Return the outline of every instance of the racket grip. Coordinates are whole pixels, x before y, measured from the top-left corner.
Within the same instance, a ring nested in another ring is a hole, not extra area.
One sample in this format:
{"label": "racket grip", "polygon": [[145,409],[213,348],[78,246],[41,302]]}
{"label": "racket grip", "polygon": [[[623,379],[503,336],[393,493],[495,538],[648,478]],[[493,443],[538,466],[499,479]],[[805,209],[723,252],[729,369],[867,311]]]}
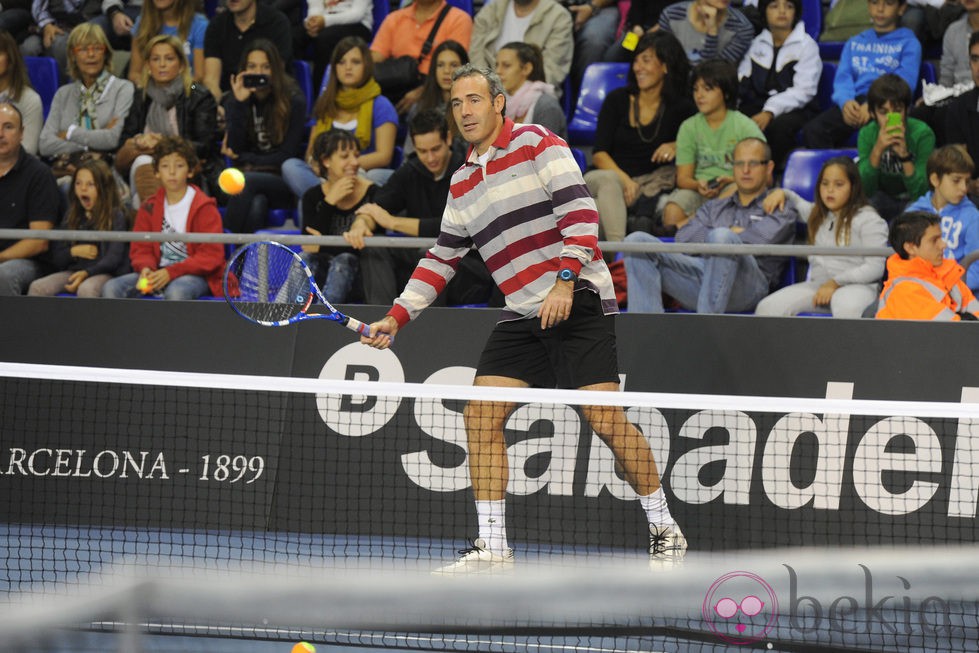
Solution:
{"label": "racket grip", "polygon": [[[347,316],[347,320],[344,324],[346,327],[366,337],[370,337],[370,326],[351,317]],[[393,336],[388,336],[389,340],[393,343]]]}

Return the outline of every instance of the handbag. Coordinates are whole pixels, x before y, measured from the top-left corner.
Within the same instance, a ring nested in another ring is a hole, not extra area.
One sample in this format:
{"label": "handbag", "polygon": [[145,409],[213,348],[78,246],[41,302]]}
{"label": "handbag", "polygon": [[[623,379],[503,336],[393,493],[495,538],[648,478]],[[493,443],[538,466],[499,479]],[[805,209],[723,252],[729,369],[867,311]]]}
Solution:
{"label": "handbag", "polygon": [[451,8],[448,3],[441,11],[426,40],[423,44],[420,56],[416,58],[409,55],[389,58],[374,64],[374,77],[381,88],[383,94],[393,102],[399,99],[409,91],[421,84],[422,78],[419,72],[419,64],[431,52],[436,34],[442,22]]}

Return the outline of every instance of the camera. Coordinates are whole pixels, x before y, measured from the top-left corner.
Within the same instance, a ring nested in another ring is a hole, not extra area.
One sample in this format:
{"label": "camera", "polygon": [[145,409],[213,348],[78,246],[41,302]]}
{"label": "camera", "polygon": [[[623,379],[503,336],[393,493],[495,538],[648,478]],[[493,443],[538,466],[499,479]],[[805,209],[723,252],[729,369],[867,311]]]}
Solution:
{"label": "camera", "polygon": [[245,88],[253,89],[267,87],[269,84],[269,79],[268,75],[262,74],[244,74],[242,77],[242,83]]}

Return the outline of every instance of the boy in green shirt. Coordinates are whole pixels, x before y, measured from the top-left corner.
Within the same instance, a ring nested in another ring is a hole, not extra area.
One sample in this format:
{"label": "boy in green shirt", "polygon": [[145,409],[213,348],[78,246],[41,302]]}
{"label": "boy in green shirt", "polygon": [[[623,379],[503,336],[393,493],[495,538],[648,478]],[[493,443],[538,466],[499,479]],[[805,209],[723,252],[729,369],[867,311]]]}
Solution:
{"label": "boy in green shirt", "polygon": [[736,68],[729,61],[711,60],[699,64],[693,71],[693,96],[699,112],[681,124],[676,141],[677,188],[667,197],[663,213],[663,225],[681,228],[707,200],[732,195],[736,189],[733,176],[733,154],[735,145],[743,139],[753,137],[764,141],[765,137],[757,125],[747,116],[736,110],[739,87]]}
{"label": "boy in green shirt", "polygon": [[902,212],[909,202],[926,193],[929,189],[926,171],[926,163],[935,146],[935,136],[930,127],[922,121],[906,116],[912,101],[911,89],[903,79],[896,74],[888,73],[875,80],[868,89],[867,101],[872,120],[860,130],[858,138],[859,168],[865,193],[874,207],[884,219],[890,221]]}

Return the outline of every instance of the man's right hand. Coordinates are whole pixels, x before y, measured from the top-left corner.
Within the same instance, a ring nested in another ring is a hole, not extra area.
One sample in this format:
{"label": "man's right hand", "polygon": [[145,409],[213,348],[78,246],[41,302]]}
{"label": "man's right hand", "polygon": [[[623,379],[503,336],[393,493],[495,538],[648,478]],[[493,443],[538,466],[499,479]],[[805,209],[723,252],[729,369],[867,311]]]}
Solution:
{"label": "man's right hand", "polygon": [[394,337],[399,329],[397,321],[392,316],[386,316],[380,320],[369,325],[371,336],[361,336],[360,343],[379,349],[386,349],[390,347]]}

